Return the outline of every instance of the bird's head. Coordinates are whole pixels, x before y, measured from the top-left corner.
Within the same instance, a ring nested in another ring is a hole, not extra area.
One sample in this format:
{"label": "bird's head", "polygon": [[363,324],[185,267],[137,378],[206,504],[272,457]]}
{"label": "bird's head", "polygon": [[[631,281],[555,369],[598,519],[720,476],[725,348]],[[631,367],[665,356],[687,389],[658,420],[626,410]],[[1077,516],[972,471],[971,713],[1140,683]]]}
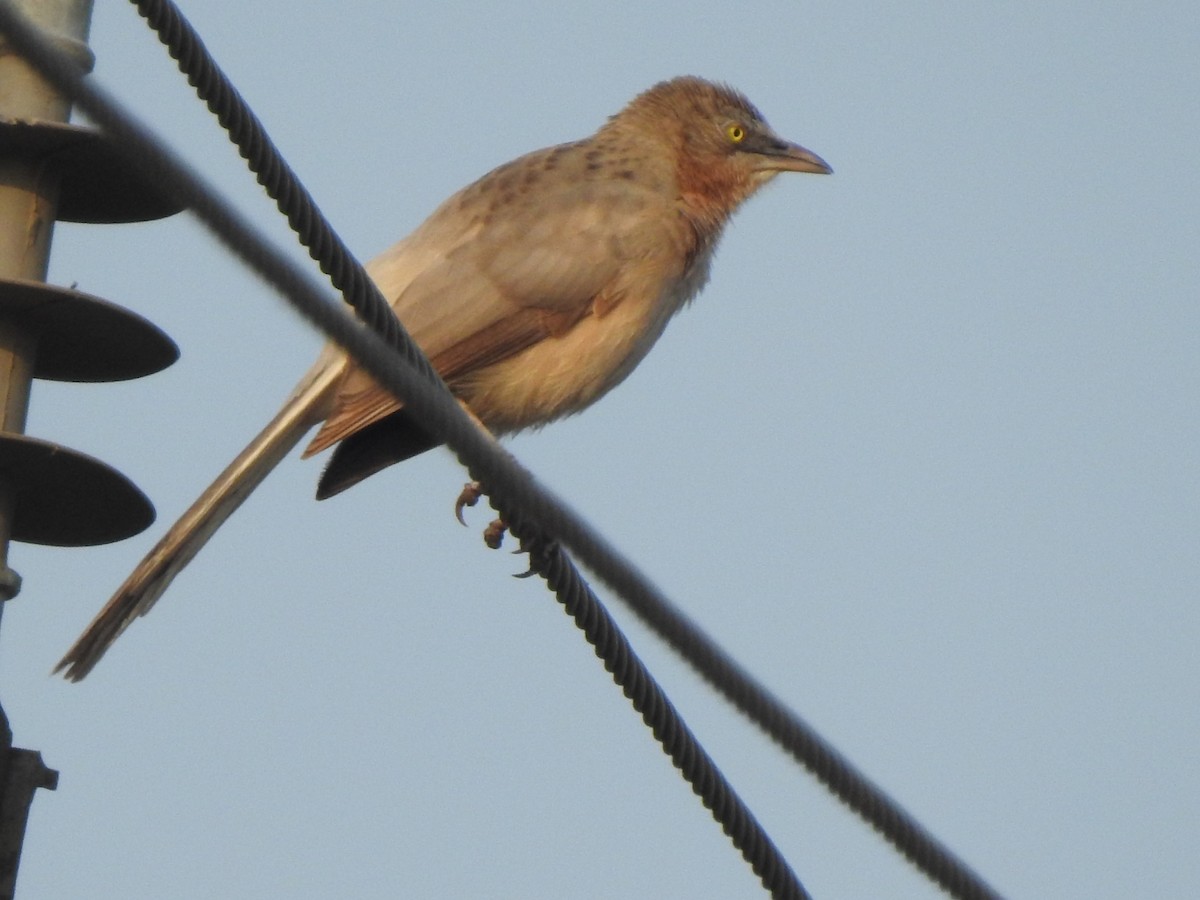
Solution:
{"label": "bird's head", "polygon": [[673,158],[677,182],[684,200],[702,218],[718,226],[755,191],[782,171],[830,174],[833,169],[817,155],[776,135],[757,108],[741,93],[729,87],[687,75],[659,83],[634,99],[608,123],[611,128],[629,129],[661,145]]}

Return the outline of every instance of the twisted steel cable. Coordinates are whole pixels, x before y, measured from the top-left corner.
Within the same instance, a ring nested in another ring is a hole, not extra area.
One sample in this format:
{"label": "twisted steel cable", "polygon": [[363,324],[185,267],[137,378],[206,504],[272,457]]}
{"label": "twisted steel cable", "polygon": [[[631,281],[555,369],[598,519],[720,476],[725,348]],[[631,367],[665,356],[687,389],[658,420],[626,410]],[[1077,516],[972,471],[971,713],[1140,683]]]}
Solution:
{"label": "twisted steel cable", "polygon": [[[406,405],[451,446],[473,477],[485,485],[491,501],[531,552],[531,568],[549,582],[558,575],[549,562],[569,566],[565,555],[535,550],[552,545],[546,535],[556,535],[707,680],[923,872],[953,897],[994,898],[1001,896],[799,717],[747,673],[712,640],[673,606],[640,572],[540,486],[508,456],[481,438],[457,408],[436,376],[421,385],[405,381],[378,346],[359,346],[358,338],[312,294],[277,273],[270,279],[282,290],[295,290],[295,302],[316,301],[302,311],[382,382],[406,398]],[[201,41],[172,4],[163,0],[131,0],[158,32],[182,70],[238,144],[240,151],[322,268],[347,295],[347,300],[375,327],[377,319],[388,343],[399,348],[407,362],[427,377],[432,372],[421,353],[406,338],[386,303],[320,214],[311,198],[273,149],[260,124],[209,57]],[[628,673],[618,657],[601,656],[615,678],[638,678]],[[658,708],[636,686],[625,691],[642,710]],[[649,723],[656,734],[671,734],[664,724]],[[559,596],[568,609],[585,609],[571,603]]]}
{"label": "twisted steel cable", "polygon": [[[485,480],[472,470],[472,477],[486,484],[491,501],[517,535],[526,535],[529,542],[539,540],[522,510],[529,510],[535,520],[567,542],[575,553],[704,678],[900,852],[912,864],[952,896],[972,900],[1000,897],[987,883],[878,786],[873,783],[796,713],[790,710],[672,604],[645,576],[586,528],[578,532],[549,509],[533,510],[529,492]],[[197,35],[170,0],[131,0],[155,31],[197,92],[229,132],[241,153],[322,268],[340,289],[337,273],[356,289],[361,281],[343,273],[343,267],[354,260],[271,143],[257,119],[211,59]],[[549,581],[542,559],[532,554],[530,570]],[[381,317],[395,322],[395,316],[385,309],[386,316],[373,309],[368,321]],[[362,303],[386,303],[374,289]],[[348,296],[347,301],[362,314],[363,307]],[[319,257],[321,251],[330,253],[328,261]]]}

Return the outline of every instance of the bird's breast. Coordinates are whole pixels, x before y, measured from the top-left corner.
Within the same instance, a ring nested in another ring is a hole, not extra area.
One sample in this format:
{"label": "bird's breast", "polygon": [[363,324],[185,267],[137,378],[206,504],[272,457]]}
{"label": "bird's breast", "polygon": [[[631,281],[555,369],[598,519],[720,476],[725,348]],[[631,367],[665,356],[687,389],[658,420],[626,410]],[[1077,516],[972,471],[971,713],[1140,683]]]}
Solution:
{"label": "bird's breast", "polygon": [[544,339],[508,359],[473,373],[467,380],[452,387],[484,423],[496,433],[508,433],[544,423],[583,410],[626,378],[660,337],[670,317],[697,293],[707,279],[710,248],[692,257],[684,270],[649,263],[628,269],[615,291],[621,299],[612,305],[600,304],[565,333]]}

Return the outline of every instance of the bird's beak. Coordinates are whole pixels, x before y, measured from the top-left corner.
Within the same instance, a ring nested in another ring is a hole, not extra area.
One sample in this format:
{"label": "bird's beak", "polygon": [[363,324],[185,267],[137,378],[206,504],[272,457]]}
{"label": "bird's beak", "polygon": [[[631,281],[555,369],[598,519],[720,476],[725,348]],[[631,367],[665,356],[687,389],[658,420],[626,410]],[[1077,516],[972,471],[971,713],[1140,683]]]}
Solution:
{"label": "bird's beak", "polygon": [[832,168],[820,157],[804,147],[782,140],[776,140],[759,150],[761,158],[761,169],[772,172],[789,171],[819,174],[832,174]]}

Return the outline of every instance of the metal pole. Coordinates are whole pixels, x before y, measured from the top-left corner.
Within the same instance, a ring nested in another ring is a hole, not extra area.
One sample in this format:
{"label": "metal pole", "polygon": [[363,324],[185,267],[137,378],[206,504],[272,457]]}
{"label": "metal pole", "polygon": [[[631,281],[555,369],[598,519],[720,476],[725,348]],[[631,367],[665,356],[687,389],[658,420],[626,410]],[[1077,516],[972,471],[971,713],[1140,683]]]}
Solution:
{"label": "metal pole", "polygon": [[[58,179],[51,168],[35,156],[0,158],[0,278],[45,279],[58,199]],[[44,766],[38,752],[12,748],[8,720],[0,706],[0,900],[13,897],[23,837],[33,793],[39,787],[54,789],[58,774]],[[42,79],[20,57],[5,47],[0,37],[0,117],[21,120],[66,121],[70,103]],[[37,338],[12,321],[0,320],[0,431],[23,433]],[[17,0],[12,4],[32,22],[49,33],[60,46],[90,66],[92,57],[86,43],[93,0]],[[20,579],[8,566],[8,550],[16,492],[21,486],[0,477],[0,608],[19,591]]]}

